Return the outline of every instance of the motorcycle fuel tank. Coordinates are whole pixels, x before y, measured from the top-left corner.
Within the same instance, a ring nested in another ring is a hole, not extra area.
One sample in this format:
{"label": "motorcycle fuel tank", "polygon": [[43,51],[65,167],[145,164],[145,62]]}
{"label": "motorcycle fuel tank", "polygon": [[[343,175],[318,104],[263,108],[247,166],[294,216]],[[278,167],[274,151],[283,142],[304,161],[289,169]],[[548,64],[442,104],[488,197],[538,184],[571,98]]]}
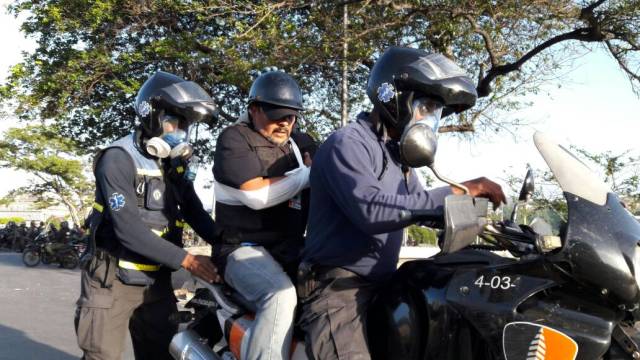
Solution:
{"label": "motorcycle fuel tank", "polygon": [[[437,256],[433,259],[409,262],[403,265],[386,291],[377,300],[369,314],[369,331],[374,359],[442,359],[451,360],[474,359],[482,360],[503,359],[510,353],[517,353],[542,336],[557,339],[564,338],[568,343],[576,344],[576,359],[594,359],[603,356],[611,344],[611,334],[620,317],[619,311],[609,309],[601,297],[592,295],[586,290],[563,280],[565,275],[557,271],[554,266],[542,258],[523,261],[502,258],[486,251],[464,250],[456,253]],[[515,323],[531,323],[529,327]],[[550,342],[540,346],[551,346]]]}

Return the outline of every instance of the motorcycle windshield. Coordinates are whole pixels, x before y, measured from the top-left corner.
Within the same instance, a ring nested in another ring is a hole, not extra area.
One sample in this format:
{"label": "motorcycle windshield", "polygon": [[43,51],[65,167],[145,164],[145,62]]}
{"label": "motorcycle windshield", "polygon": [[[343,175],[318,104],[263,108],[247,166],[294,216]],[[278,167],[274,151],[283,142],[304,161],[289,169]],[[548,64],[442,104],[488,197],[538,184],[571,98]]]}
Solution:
{"label": "motorcycle windshield", "polygon": [[555,142],[552,138],[545,134],[537,131],[534,135],[534,143],[550,168],[563,191],[580,197],[602,206],[606,204],[607,199],[607,195],[610,191],[609,187],[603,182],[590,170],[588,166],[563,147]]}
{"label": "motorcycle windshield", "polygon": [[548,260],[570,264],[571,275],[581,282],[590,284],[592,289],[621,305],[633,308],[640,302],[640,288],[637,281],[640,277],[640,223],[624,208],[616,195],[582,162],[564,148],[542,133],[535,133],[534,142],[556,178],[565,194],[569,211],[566,232],[563,239],[563,247],[561,251],[550,256]]}

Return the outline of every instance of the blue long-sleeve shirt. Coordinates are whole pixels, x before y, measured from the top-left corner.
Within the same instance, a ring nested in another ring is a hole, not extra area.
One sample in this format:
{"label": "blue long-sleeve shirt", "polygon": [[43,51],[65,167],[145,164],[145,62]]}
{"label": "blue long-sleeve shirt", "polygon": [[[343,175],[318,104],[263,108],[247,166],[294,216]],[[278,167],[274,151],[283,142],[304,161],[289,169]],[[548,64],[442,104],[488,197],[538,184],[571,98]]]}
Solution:
{"label": "blue long-sleeve shirt", "polygon": [[443,209],[444,198],[452,192],[449,186],[427,192],[419,182],[414,170],[411,170],[406,183],[401,166],[389,150],[391,144],[387,144],[377,135],[368,119],[368,114],[362,112],[356,121],[337,131],[321,146],[314,158],[310,176],[311,194],[309,221],[303,257],[304,261],[317,265],[342,267],[373,280],[386,278],[396,270],[402,239],[402,229],[411,223],[401,219],[401,210],[432,209]]}

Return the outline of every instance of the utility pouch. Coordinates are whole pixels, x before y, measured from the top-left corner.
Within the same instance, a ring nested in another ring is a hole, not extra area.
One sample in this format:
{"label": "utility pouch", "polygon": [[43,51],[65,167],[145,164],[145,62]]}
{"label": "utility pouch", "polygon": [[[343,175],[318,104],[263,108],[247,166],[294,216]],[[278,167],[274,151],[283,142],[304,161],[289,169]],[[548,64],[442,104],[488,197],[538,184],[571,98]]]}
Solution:
{"label": "utility pouch", "polygon": [[149,210],[156,211],[160,211],[164,209],[164,194],[166,189],[166,185],[162,179],[153,177],[146,180],[145,199],[145,208]]}
{"label": "utility pouch", "polygon": [[319,284],[314,270],[312,264],[303,262],[298,266],[297,279],[297,283],[296,288],[299,299],[304,299],[310,296],[317,288]]}
{"label": "utility pouch", "polygon": [[86,263],[84,268],[92,279],[99,282],[102,288],[111,288],[115,277],[115,258],[102,249],[97,249],[95,255]]}
{"label": "utility pouch", "polygon": [[117,278],[125,285],[138,286],[148,286],[152,285],[156,281],[154,277],[144,271],[135,270],[123,268],[118,265],[116,273]]}

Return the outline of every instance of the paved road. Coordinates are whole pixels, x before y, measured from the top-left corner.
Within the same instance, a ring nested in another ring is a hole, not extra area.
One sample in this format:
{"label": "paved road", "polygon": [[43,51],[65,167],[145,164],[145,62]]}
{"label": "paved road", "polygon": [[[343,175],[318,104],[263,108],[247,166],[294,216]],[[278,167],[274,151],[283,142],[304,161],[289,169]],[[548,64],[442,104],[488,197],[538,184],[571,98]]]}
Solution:
{"label": "paved road", "polygon": [[[41,265],[34,268],[26,268],[21,262],[21,254],[7,253],[0,253],[0,360],[36,359],[57,360],[79,359],[81,353],[77,346],[73,323],[75,304],[79,294],[80,270],[65,270],[53,265],[49,266]],[[122,359],[134,359],[130,342],[127,339],[127,349]]]}

